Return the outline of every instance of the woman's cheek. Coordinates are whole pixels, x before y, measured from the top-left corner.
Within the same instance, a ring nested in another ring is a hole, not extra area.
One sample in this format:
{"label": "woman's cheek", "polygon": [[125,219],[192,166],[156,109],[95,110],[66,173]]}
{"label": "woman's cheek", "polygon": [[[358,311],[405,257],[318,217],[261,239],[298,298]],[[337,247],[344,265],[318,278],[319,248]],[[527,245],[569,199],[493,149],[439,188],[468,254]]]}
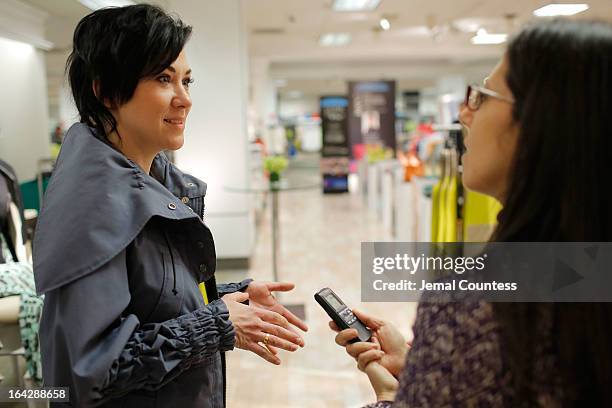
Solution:
{"label": "woman's cheek", "polygon": [[465,158],[466,155],[464,155],[463,169],[462,178],[462,182],[464,186],[471,190],[474,190],[475,188],[473,180],[473,171],[469,158]]}

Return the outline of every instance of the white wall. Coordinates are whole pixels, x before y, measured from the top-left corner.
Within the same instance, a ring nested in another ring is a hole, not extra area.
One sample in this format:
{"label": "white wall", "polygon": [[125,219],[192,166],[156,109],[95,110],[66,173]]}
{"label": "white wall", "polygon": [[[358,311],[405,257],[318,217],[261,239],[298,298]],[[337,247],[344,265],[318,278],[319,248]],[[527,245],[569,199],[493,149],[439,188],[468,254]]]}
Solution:
{"label": "white wall", "polygon": [[193,26],[192,38],[187,46],[187,59],[192,68],[195,82],[191,92],[193,104],[187,124],[185,145],[176,155],[177,166],[206,181],[208,185],[206,204],[206,221],[215,236],[218,258],[245,258],[251,255],[254,234],[253,201],[251,194],[230,193],[224,190],[225,186],[246,186],[248,182],[248,168],[246,114],[248,85],[247,80],[248,61],[245,37],[245,27],[242,16],[240,0],[170,0],[166,10],[178,13],[184,21]]}
{"label": "white wall", "polygon": [[36,49],[30,45],[0,37],[0,76],[3,80],[0,92],[0,158],[8,162],[15,170],[21,182],[34,178],[37,170],[37,159],[49,157],[48,112],[47,92],[45,71],[44,52]]}
{"label": "white wall", "polygon": [[257,130],[262,131],[269,125],[275,124],[277,120],[277,93],[275,85],[269,71],[270,65],[268,60],[264,58],[253,58],[250,62],[250,82],[252,89],[252,103],[257,115]]}
{"label": "white wall", "polygon": [[306,95],[297,99],[286,98],[282,98],[279,103],[279,109],[280,117],[287,119],[297,116],[302,116],[306,114],[320,113],[319,96],[311,95]]}

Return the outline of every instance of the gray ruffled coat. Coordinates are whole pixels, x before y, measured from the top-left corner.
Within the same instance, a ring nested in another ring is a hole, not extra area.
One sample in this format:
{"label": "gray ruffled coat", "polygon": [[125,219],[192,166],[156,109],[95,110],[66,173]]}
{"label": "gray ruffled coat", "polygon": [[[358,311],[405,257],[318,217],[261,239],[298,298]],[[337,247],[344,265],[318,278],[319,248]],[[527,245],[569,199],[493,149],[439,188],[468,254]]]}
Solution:
{"label": "gray ruffled coat", "polygon": [[[178,170],[160,153],[155,159],[149,176],[85,124],[76,124],[68,131],[45,197],[36,232],[34,246],[34,269],[37,292],[45,297],[40,333],[44,386],[69,386],[71,406],[154,407],[224,407],[225,371],[223,353],[234,347],[234,331],[225,303],[218,298],[224,294],[245,289],[249,280],[237,284],[215,285],[215,252],[212,234],[203,222],[205,183]],[[206,288],[207,305],[198,285],[203,282]]]}

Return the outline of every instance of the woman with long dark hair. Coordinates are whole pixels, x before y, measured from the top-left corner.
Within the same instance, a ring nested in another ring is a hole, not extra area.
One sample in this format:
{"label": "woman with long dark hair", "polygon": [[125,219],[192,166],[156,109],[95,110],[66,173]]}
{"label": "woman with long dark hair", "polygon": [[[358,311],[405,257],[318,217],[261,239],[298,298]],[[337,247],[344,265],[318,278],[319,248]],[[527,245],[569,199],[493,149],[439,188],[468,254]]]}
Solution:
{"label": "woman with long dark hair", "polygon": [[246,281],[216,285],[215,277],[216,258],[212,234],[203,221],[206,183],[177,169],[165,156],[163,150],[177,150],[183,145],[185,128],[192,103],[189,91],[194,78],[184,50],[192,28],[157,7],[143,4],[119,8],[97,10],[82,19],[76,27],[67,69],[74,100],[81,119],[66,134],[46,195],[37,228],[34,249],[34,268],[37,291],[45,295],[40,331],[44,386],[69,387],[68,406],[149,407],[221,407],[225,405],[225,353],[235,347],[249,350],[273,364],[280,364],[277,348],[294,351],[305,344],[293,326],[306,330],[304,323],[276,301],[270,292],[292,290],[293,284]]}
{"label": "woman with long dark hair", "polygon": [[[496,197],[504,206],[491,241],[552,242],[612,242],[612,193],[607,177],[612,167],[612,25],[601,22],[557,20],[528,26],[512,39],[505,55],[481,87],[471,87],[460,115],[466,129],[463,182],[468,188]],[[612,303],[490,303],[482,301],[439,303],[429,300],[419,306],[410,352],[400,333],[388,323],[356,311],[357,315],[373,329],[377,342],[348,344],[355,334],[351,329],[340,332],[336,339],[368,375],[379,399],[375,406],[505,406],[509,407],[528,406],[612,406],[612,352]]]}

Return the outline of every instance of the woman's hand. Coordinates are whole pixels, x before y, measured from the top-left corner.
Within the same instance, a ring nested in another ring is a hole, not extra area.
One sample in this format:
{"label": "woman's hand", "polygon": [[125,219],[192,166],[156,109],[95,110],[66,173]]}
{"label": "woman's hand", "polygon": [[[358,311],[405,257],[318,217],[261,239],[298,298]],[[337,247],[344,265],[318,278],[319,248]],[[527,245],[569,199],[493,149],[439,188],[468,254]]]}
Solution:
{"label": "woman's hand", "polygon": [[308,329],[307,325],[301,320],[278,302],[271,292],[275,291],[286,292],[293,290],[295,286],[293,283],[283,282],[264,282],[252,281],[245,291],[249,294],[249,299],[250,303],[257,307],[275,312],[286,318],[288,322],[297,327],[303,331],[307,331]]}
{"label": "woman's hand", "polygon": [[252,304],[248,306],[241,303],[250,298],[248,293],[238,292],[226,295],[221,298],[227,306],[230,320],[235,328],[235,347],[251,351],[273,364],[278,365],[282,362],[277,356],[277,348],[295,352],[299,346],[303,345],[303,341],[300,336],[290,330],[290,325],[286,318],[275,312],[257,307]]}
{"label": "woman's hand", "polygon": [[[359,311],[355,309],[353,312],[366,326],[372,330],[372,338],[370,342],[364,342],[348,343],[358,335],[356,329],[347,329],[339,332],[336,337],[336,343],[346,348],[347,353],[353,357],[358,363],[358,367],[362,372],[371,362],[376,361],[392,374],[393,376],[398,377],[404,365],[408,346],[404,338],[398,330],[390,323]],[[330,327],[335,331],[340,331],[332,320]]]}
{"label": "woman's hand", "polygon": [[365,372],[367,375],[376,394],[378,401],[394,401],[399,385],[398,381],[387,369],[377,362],[375,361],[368,364],[365,368]]}

